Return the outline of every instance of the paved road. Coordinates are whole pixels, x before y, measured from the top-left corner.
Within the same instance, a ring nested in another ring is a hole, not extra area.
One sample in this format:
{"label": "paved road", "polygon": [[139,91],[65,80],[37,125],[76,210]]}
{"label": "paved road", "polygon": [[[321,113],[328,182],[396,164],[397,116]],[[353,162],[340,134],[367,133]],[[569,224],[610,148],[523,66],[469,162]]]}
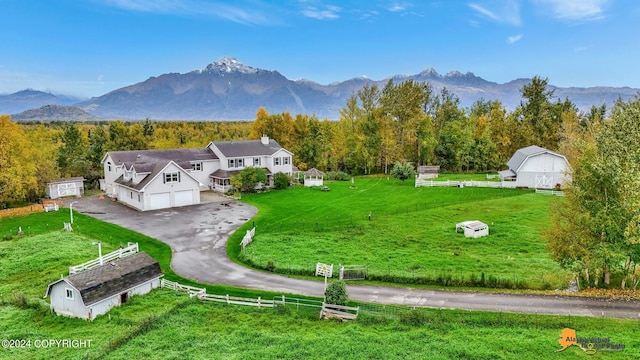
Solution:
{"label": "paved road", "polygon": [[[226,242],[231,233],[255,215],[257,210],[252,206],[223,198],[212,198],[213,202],[176,209],[139,212],[106,199],[101,200],[96,196],[82,198],[73,208],[96,218],[134,230],[165,242],[173,249],[173,255],[171,265],[175,272],[184,277],[203,283],[222,284],[287,294],[299,294],[322,297],[324,286],[323,281],[300,280],[249,269],[232,262],[226,255]],[[492,293],[427,290],[399,287],[387,287],[363,285],[348,285],[348,291],[351,299],[374,303],[444,308],[562,315],[625,318],[640,319],[640,302],[610,301],[580,297],[497,294]]]}

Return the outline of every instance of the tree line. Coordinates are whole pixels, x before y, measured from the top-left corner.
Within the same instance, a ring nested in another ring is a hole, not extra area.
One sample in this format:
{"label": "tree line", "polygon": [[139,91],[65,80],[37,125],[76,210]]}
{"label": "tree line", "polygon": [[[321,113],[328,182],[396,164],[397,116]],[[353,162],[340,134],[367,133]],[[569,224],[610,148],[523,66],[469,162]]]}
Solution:
{"label": "tree line", "polygon": [[531,145],[536,145],[556,151],[562,150],[566,130],[574,126],[586,127],[589,123],[603,119],[606,113],[606,106],[594,106],[589,112],[583,113],[568,99],[555,99],[553,90],[548,90],[548,80],[536,77],[521,89],[522,102],[510,113],[499,100],[479,100],[468,109],[461,108],[459,99],[445,88],[436,93],[429,84],[409,80],[401,83],[390,81],[384,86],[367,85],[347,99],[337,122],[328,121],[304,114],[293,116],[289,113],[269,114],[265,108],[259,108],[249,137],[256,138],[265,133],[295,154],[294,163],[302,170],[314,167],[323,170],[337,170],[355,174],[388,173],[396,162],[414,165],[440,165],[441,169],[452,172],[501,170],[517,149]]}

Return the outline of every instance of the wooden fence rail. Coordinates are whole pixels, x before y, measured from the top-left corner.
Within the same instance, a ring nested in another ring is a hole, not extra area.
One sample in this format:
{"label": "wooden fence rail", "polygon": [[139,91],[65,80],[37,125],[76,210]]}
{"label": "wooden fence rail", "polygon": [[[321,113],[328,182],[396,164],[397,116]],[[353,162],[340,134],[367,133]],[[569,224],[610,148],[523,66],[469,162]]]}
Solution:
{"label": "wooden fence rail", "polygon": [[444,181],[436,181],[424,179],[416,179],[415,187],[478,187],[501,188],[516,188],[516,183],[512,181],[454,181],[450,180]]}
{"label": "wooden fence rail", "polygon": [[115,251],[98,258],[94,259],[82,264],[75,266],[71,266],[69,269],[69,275],[81,272],[111,261],[135,254],[139,252],[138,243],[129,243],[126,248],[121,248]]}
{"label": "wooden fence rail", "polygon": [[195,297],[201,300],[211,301],[237,305],[241,305],[261,307],[267,307],[274,308],[277,302],[273,300],[266,300],[259,297],[257,299],[251,298],[236,297],[228,295],[207,294],[205,288],[199,288],[191,286],[179,284],[179,283],[164,279],[161,279],[161,287],[188,293],[190,297]]}

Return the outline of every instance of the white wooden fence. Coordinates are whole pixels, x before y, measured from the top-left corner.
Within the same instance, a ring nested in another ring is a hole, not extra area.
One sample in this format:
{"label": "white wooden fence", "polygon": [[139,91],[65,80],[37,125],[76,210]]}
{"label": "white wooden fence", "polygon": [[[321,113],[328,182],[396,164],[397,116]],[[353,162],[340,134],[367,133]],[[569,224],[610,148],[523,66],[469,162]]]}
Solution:
{"label": "white wooden fence", "polygon": [[437,181],[422,179],[416,179],[415,187],[477,187],[500,188],[516,188],[516,183],[512,181],[454,181],[450,180],[444,181]]}
{"label": "white wooden fence", "polygon": [[98,258],[89,261],[80,265],[74,266],[69,267],[69,275],[81,272],[95,267],[108,262],[138,253],[139,251],[138,243],[128,243],[128,247],[122,248]]}
{"label": "white wooden fence", "polygon": [[264,307],[272,308],[276,306],[276,301],[263,299],[259,296],[257,299],[251,298],[236,297],[228,295],[223,295],[207,294],[205,288],[199,288],[181,284],[164,279],[161,279],[161,287],[188,293],[190,297],[195,297],[201,300],[211,301],[238,305],[255,306],[259,308]]}
{"label": "white wooden fence", "polygon": [[359,307],[353,307],[345,306],[323,303],[322,308],[320,312],[320,318],[336,318],[340,320],[353,320],[357,318],[359,311]]}
{"label": "white wooden fence", "polygon": [[242,249],[244,250],[246,246],[252,242],[253,238],[255,235],[255,228],[254,226],[251,230],[247,230],[247,232],[241,242]]}
{"label": "white wooden fence", "polygon": [[536,189],[535,192],[537,194],[543,194],[550,195],[563,196],[565,195],[563,191],[556,190],[552,190]]}

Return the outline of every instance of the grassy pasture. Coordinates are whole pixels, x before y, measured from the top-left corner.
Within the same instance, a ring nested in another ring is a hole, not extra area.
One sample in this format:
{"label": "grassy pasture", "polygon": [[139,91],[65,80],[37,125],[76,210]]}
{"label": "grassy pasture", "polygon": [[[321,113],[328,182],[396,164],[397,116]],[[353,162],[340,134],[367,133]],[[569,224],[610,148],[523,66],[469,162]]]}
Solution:
{"label": "grassy pasture", "polygon": [[[309,275],[313,273],[316,263],[367,265],[369,278],[392,282],[452,285],[485,284],[490,287],[553,288],[565,286],[569,276],[549,256],[546,243],[541,239],[541,231],[549,222],[549,208],[557,199],[524,190],[444,187],[436,188],[415,188],[410,180],[404,183],[384,177],[356,178],[354,186],[349,182],[331,182],[326,184],[332,189],[326,192],[319,189],[298,187],[289,190],[244,196],[242,200],[258,207],[259,213],[246,228],[255,223],[257,227],[255,241],[240,255],[240,259],[261,268],[284,273]],[[460,233],[455,233],[455,224],[467,220],[480,220],[490,225],[490,236],[478,239],[466,238]],[[229,252],[232,256],[241,254],[237,244],[245,231],[238,231],[230,243]]]}
{"label": "grassy pasture", "polygon": [[[347,323],[319,320],[317,310],[298,311],[293,307],[282,310],[262,309],[203,302],[166,289],[156,290],[142,297],[134,296],[126,305],[112,309],[107,316],[101,316],[92,322],[53,315],[42,297],[48,283],[67,271],[69,265],[78,264],[96,256],[98,250],[91,242],[102,239],[105,251],[109,251],[128,241],[137,241],[167,268],[171,254],[164,254],[162,246],[153,247],[154,241],[134,232],[77,214],[74,233],[61,232],[56,224],[66,219],[62,212],[38,214],[0,221],[0,276],[0,338],[31,340],[31,348],[0,348],[0,359],[125,359],[138,358],[159,359],[178,358],[201,359],[257,359],[270,358],[293,359],[448,359],[460,358],[477,359],[547,359],[551,357],[565,359],[588,356],[574,346],[557,354],[559,333],[566,326],[577,330],[579,336],[610,337],[612,342],[625,344],[625,352],[601,354],[595,356],[610,359],[627,359],[640,357],[640,323],[636,320],[624,320],[424,309],[413,310],[397,307],[392,318],[362,315],[357,321]],[[34,341],[45,339],[91,340],[91,348],[35,348]],[[10,236],[21,225],[26,234],[19,236]],[[269,296],[262,293],[247,291],[243,296]]]}

